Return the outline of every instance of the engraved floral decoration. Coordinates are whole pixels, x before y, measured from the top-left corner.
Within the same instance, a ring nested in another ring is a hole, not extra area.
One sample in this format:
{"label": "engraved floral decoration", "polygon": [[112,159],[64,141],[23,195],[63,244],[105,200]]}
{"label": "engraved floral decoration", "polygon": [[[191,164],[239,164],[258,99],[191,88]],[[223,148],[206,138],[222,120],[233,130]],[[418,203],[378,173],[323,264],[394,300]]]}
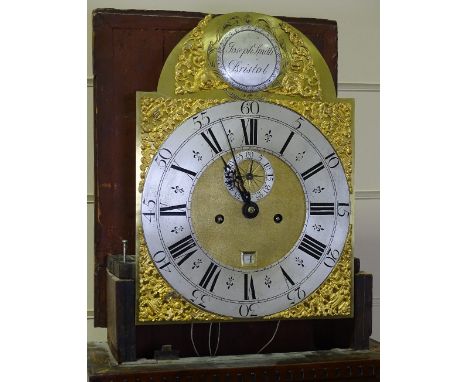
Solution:
{"label": "engraved floral decoration", "polygon": [[227,281],[226,280],[227,289],[230,289],[234,284],[234,278],[231,276],[230,275]]}
{"label": "engraved floral decoration", "polygon": [[176,226],[170,231],[173,233],[177,234],[183,231],[184,229],[184,227],[182,226]]}
{"label": "engraved floral decoration", "polygon": [[199,151],[192,150],[193,154],[193,156],[196,160],[197,158],[197,161],[201,161],[203,158],[203,157],[200,153]]}
{"label": "engraved floral decoration", "polygon": [[176,193],[182,193],[180,194],[184,193],[184,189],[180,187],[177,185],[175,186],[171,186],[171,188],[174,192],[174,193],[178,194]]}
{"label": "engraved floral decoration", "polygon": [[300,152],[296,155],[295,160],[297,161],[301,161],[303,159],[306,152],[307,151],[303,151],[301,152]]}
{"label": "engraved floral decoration", "polygon": [[303,259],[302,259],[299,257],[295,257],[296,264],[301,267],[304,267],[304,263]]}
{"label": "engraved floral decoration", "polygon": [[324,230],[324,228],[319,224],[315,224],[312,226],[315,231],[319,232]]}

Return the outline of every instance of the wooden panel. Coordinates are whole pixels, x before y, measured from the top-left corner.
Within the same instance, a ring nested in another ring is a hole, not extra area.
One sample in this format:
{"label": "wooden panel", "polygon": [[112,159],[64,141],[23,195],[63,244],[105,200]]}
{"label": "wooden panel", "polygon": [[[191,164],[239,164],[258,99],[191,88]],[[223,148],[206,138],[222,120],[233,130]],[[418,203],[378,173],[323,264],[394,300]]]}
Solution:
{"label": "wooden panel", "polygon": [[[165,60],[172,49],[183,36],[195,27],[205,14],[197,13],[161,11],[129,11],[102,9],[95,11],[93,19],[94,37],[93,44],[94,104],[95,183],[95,326],[106,327],[106,258],[111,254],[119,253],[122,239],[128,239],[129,248],[134,248],[135,224],[135,91],[155,91],[158,79]],[[325,20],[284,18],[280,17],[303,32],[318,47],[329,66],[336,86],[337,70],[337,33],[336,22]]]}
{"label": "wooden panel", "polygon": [[107,320],[108,318],[107,332],[108,344],[115,358],[121,362],[136,361],[135,322],[135,307],[134,303],[135,285],[134,280],[128,279],[120,279],[107,271]]}

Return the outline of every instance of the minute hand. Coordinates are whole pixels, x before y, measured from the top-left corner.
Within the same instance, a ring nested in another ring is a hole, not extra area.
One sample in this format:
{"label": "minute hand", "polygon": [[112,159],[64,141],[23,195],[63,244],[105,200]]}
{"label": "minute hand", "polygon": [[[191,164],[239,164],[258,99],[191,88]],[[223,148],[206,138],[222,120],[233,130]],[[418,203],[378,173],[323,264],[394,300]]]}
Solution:
{"label": "minute hand", "polygon": [[235,166],[236,175],[235,177],[234,184],[239,191],[241,195],[242,200],[246,203],[250,202],[251,198],[250,193],[245,188],[242,176],[234,154],[234,152],[228,136],[223,124],[221,120],[219,121],[225,134],[233,159]]}

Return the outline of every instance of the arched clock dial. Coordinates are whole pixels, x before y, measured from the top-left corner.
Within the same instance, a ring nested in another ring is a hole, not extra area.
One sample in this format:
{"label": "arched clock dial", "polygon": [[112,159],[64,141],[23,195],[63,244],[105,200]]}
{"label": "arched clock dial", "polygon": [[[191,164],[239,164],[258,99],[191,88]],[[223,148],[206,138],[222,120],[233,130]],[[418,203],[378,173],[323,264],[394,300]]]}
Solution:
{"label": "arched clock dial", "polygon": [[156,267],[169,284],[186,299],[202,309],[221,315],[240,318],[260,317],[273,314],[293,306],[315,291],[328,276],[341,256],[349,226],[350,200],[348,185],[343,168],[335,151],[325,137],[305,118],[289,109],[272,103],[256,101],[235,101],[211,107],[188,119],[177,128],[160,147],[147,173],[141,200],[141,220],[147,247]]}

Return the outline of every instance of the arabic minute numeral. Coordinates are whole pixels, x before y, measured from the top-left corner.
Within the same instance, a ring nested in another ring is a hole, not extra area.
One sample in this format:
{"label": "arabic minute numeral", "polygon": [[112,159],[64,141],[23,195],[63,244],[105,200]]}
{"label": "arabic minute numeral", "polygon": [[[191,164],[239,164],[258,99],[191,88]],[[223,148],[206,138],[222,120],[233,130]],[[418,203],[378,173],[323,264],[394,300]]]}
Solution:
{"label": "arabic minute numeral", "polygon": [[152,222],[152,218],[155,218],[155,206],[156,204],[154,200],[151,200],[143,199],[142,203],[143,205],[148,207],[148,209],[144,211],[142,211],[142,215],[151,223]]}
{"label": "arabic minute numeral", "polygon": [[300,287],[298,287],[288,292],[287,297],[288,300],[291,301],[290,304],[293,305],[305,298],[306,294],[304,290],[300,289]]}
{"label": "arabic minute numeral", "polygon": [[197,289],[195,289],[192,293],[192,297],[194,297],[190,299],[193,303],[203,308],[206,308],[206,305],[205,305],[209,296],[205,294],[201,291]]}
{"label": "arabic minute numeral", "polygon": [[240,305],[239,310],[239,315],[242,317],[256,317],[257,315],[255,312],[254,307],[255,303],[251,304],[244,304]]}
{"label": "arabic minute numeral", "polygon": [[240,109],[242,114],[258,114],[259,112],[259,103],[255,101],[245,101],[241,104],[241,108]]}
{"label": "arabic minute numeral", "polygon": [[[338,215],[342,217],[343,216],[349,216],[350,214],[349,207],[349,203],[338,203]],[[344,208],[347,207],[349,208]]]}
{"label": "arabic minute numeral", "polygon": [[330,168],[334,168],[338,166],[339,162],[339,160],[336,154],[334,153],[331,154],[324,158],[327,161],[328,165]]}
{"label": "arabic minute numeral", "polygon": [[172,265],[167,257],[167,255],[165,251],[160,250],[151,255],[152,258],[159,268],[168,272],[171,272],[170,266]]}
{"label": "arabic minute numeral", "polygon": [[301,117],[299,117],[294,123],[297,125],[293,126],[295,129],[299,129],[302,125],[301,124],[301,122],[305,120]]}
{"label": "arabic minute numeral", "polygon": [[337,249],[333,250],[329,249],[327,252],[324,262],[323,261],[324,265],[330,268],[334,267],[340,255],[340,253]]}
{"label": "arabic minute numeral", "polygon": [[158,152],[154,160],[157,165],[161,168],[163,168],[167,167],[168,160],[169,161],[172,157],[172,153],[169,149],[165,148],[161,148]]}
{"label": "arabic minute numeral", "polygon": [[194,125],[199,129],[207,125],[211,122],[210,118],[206,114],[206,112],[201,112],[201,113],[197,115],[192,118]]}

